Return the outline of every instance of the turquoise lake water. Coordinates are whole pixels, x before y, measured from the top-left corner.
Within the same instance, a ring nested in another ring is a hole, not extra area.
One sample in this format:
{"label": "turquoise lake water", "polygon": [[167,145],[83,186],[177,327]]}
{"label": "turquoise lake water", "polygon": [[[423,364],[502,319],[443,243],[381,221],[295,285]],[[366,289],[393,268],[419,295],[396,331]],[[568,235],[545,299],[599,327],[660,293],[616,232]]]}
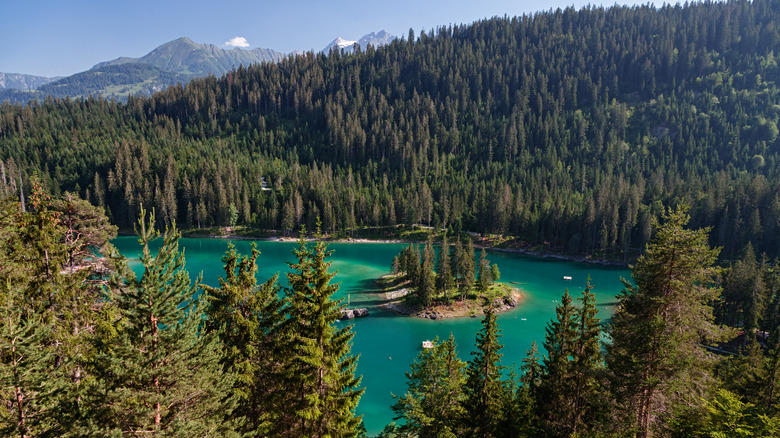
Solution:
{"label": "turquoise lake water", "polygon": [[[392,420],[393,394],[401,395],[406,389],[405,373],[420,350],[422,341],[437,337],[445,339],[453,332],[461,359],[468,362],[481,321],[477,317],[432,321],[398,315],[375,307],[379,302],[377,296],[365,291],[374,289],[374,280],[390,272],[391,261],[405,245],[378,243],[333,243],[328,246],[333,250],[331,269],[338,271],[334,281],[341,284],[335,298],[350,299],[350,308],[367,307],[371,313],[369,317],[353,320],[355,337],[352,352],[359,355],[358,374],[362,375],[362,385],[366,390],[358,408],[370,435],[376,434]],[[519,365],[534,340],[541,346],[546,325],[554,315],[556,303],[567,288],[574,297],[579,297],[589,275],[596,296],[601,319],[607,318],[616,302],[615,297],[622,288],[621,277],[629,278],[630,273],[627,269],[525,256],[512,253],[489,251],[488,258],[499,265],[502,281],[522,290],[526,296],[518,307],[497,317],[502,334],[503,354],[501,363],[506,366]],[[180,239],[180,245],[185,251],[187,269],[193,278],[202,272],[204,283],[216,286],[223,271],[221,257],[232,242],[240,253],[250,254],[250,241],[215,239]],[[257,241],[260,250],[258,280],[262,282],[279,272],[282,284],[286,284],[287,262],[295,261],[292,252],[297,243]],[[118,237],[114,242],[120,252],[131,260],[130,265],[137,270],[140,266],[137,260],[140,250],[135,237]],[[563,280],[564,275],[572,277],[570,281]]]}

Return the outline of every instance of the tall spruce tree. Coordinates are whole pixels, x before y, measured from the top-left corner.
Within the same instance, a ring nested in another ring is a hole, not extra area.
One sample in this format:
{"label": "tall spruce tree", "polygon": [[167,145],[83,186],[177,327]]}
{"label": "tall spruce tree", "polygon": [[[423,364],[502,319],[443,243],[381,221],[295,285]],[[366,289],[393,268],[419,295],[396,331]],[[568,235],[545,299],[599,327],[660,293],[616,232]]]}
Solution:
{"label": "tall spruce tree", "polygon": [[721,332],[713,323],[711,304],[720,295],[713,279],[717,271],[713,265],[720,249],[711,249],[707,242],[708,229],[690,230],[685,228],[689,219],[684,207],[665,212],[663,225],[656,225],[657,231],[632,269],[632,282],[624,281],[625,288],[619,297],[620,303],[610,326],[611,343],[607,347],[607,363],[612,376],[612,392],[626,417],[621,426],[624,431],[632,430],[640,437],[649,436],[662,429],[682,397],[689,408],[700,407],[709,375],[707,371],[710,358],[701,345],[703,339],[717,337]]}
{"label": "tall spruce tree", "polygon": [[198,281],[193,286],[185,268],[185,259],[178,246],[179,233],[175,226],[165,232],[162,245],[155,256],[149,246],[160,235],[154,228],[154,213],[150,214],[147,222],[146,213],[142,208],[136,231],[143,249],[140,260],[144,272],[138,277],[117,280],[120,287],[110,289],[106,298],[116,310],[115,331],[111,336],[95,339],[98,346],[93,369],[100,383],[93,388],[91,394],[93,434],[100,435],[112,434],[181,436],[230,435],[233,425],[224,421],[223,412],[232,410],[229,394],[233,385],[230,375],[222,374],[219,362],[221,358],[216,336],[202,331],[205,298],[197,293]]}
{"label": "tall spruce tree", "polygon": [[500,365],[501,351],[502,346],[499,342],[500,334],[495,313],[488,309],[482,322],[482,329],[477,333],[476,344],[477,350],[471,354],[474,355],[467,368],[467,378],[465,386],[464,414],[462,418],[465,436],[478,437],[492,437],[499,436],[499,427],[502,422],[504,410],[503,402],[507,389],[501,378],[501,374],[504,367]]}
{"label": "tall spruce tree", "polygon": [[465,364],[458,357],[454,338],[451,334],[448,340],[441,343],[436,338],[433,348],[422,350],[411,365],[411,370],[406,373],[407,381],[407,392],[397,400],[393,407],[397,420],[402,419],[403,423],[398,429],[399,433],[422,437],[457,437],[461,431],[458,426],[463,411],[462,402],[464,398],[463,387],[465,380]]}
{"label": "tall spruce tree", "polygon": [[435,263],[435,253],[433,248],[432,235],[428,237],[424,248],[423,257],[420,265],[419,276],[420,280],[417,286],[417,294],[419,302],[424,306],[429,306],[432,302],[436,287],[436,281],[434,269]]}
{"label": "tall spruce tree", "polygon": [[573,431],[570,416],[573,412],[573,403],[571,389],[571,384],[573,377],[573,366],[572,361],[577,340],[576,310],[567,289],[556,307],[556,318],[550,322],[546,328],[544,347],[547,353],[543,360],[543,368],[536,407],[543,429],[548,436],[566,436]]}
{"label": "tall spruce tree", "polygon": [[[355,437],[358,433],[362,418],[355,415],[355,410],[364,389],[357,389],[361,378],[354,376],[358,357],[350,355],[351,343],[353,336],[352,325],[337,329],[334,325],[340,314],[340,302],[332,299],[339,286],[330,282],[336,274],[328,272],[331,262],[327,260],[331,253],[322,241],[318,241],[313,247],[302,237],[294,253],[298,260],[290,265],[292,272],[287,274],[290,286],[287,292],[289,303],[289,319],[286,324],[285,335],[289,340],[288,347],[292,354],[287,376],[287,383],[293,395],[286,409],[291,415],[283,435],[292,436],[323,437],[330,436]],[[319,225],[315,236],[319,237]]]}
{"label": "tall spruce tree", "polygon": [[601,393],[599,374],[603,367],[603,359],[600,341],[601,330],[600,321],[597,317],[598,311],[590,282],[589,276],[585,288],[579,300],[581,305],[575,310],[576,338],[574,347],[572,392],[573,404],[570,423],[572,430],[572,434],[586,434],[588,425],[594,424],[597,417],[602,412]]}
{"label": "tall spruce tree", "polygon": [[437,278],[437,288],[442,294],[446,303],[449,303],[450,299],[450,293],[453,288],[454,283],[451,265],[450,246],[447,237],[447,233],[445,228],[438,260]]}
{"label": "tall spruce tree", "polygon": [[515,395],[516,415],[512,418],[519,435],[524,436],[537,436],[541,435],[537,413],[537,401],[539,389],[542,383],[543,367],[541,363],[536,342],[534,341],[531,346],[522,362],[520,369],[519,385]]}
{"label": "tall spruce tree", "polygon": [[69,434],[80,414],[81,381],[83,377],[82,358],[87,348],[84,336],[85,328],[89,326],[98,303],[92,287],[85,281],[90,270],[63,270],[67,262],[66,229],[62,226],[59,213],[51,209],[51,200],[37,181],[33,181],[26,209],[19,203],[7,201],[0,208],[0,295],[2,302],[3,335],[0,341],[0,367],[8,382],[14,382],[6,405],[13,411],[17,421],[10,429],[21,435],[34,436],[60,436]]}
{"label": "tall spruce tree", "polygon": [[477,285],[477,289],[482,293],[486,293],[492,283],[492,272],[489,260],[487,258],[486,250],[483,248],[480,253],[479,262],[478,260],[476,274],[477,279],[476,283]]}
{"label": "tall spruce tree", "polygon": [[219,279],[220,288],[203,285],[209,303],[206,309],[207,328],[216,332],[224,352],[222,360],[223,372],[235,376],[234,384],[229,396],[236,395],[236,408],[231,412],[226,412],[230,419],[236,420],[236,428],[244,436],[267,435],[272,429],[273,423],[279,416],[275,407],[287,389],[283,387],[281,379],[283,362],[278,359],[284,355],[280,350],[278,331],[284,317],[283,308],[284,301],[280,299],[276,275],[258,287],[256,277],[258,251],[253,243],[251,256],[241,256],[231,244],[223,258],[225,276]]}
{"label": "tall spruce tree", "polygon": [[475,256],[473,242],[470,238],[464,251],[461,251],[457,258],[458,270],[461,276],[461,281],[459,286],[461,298],[464,301],[473,288],[475,276]]}

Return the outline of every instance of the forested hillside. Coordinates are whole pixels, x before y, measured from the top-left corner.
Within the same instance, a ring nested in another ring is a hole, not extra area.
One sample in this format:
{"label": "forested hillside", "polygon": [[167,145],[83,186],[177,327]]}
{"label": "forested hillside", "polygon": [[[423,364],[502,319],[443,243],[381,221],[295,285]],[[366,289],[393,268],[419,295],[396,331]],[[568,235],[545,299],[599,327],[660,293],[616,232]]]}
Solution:
{"label": "forested hillside", "polygon": [[348,55],[303,53],[280,62],[241,68],[220,78],[208,77],[143,98],[131,98],[126,105],[103,100],[48,100],[29,106],[5,105],[0,108],[0,193],[28,192],[30,176],[36,172],[55,195],[69,189],[106,208],[113,222],[125,229],[138,217],[139,205],[155,206],[160,223],[177,222],[186,227],[243,224],[270,229],[293,230],[320,217],[327,232],[365,225],[421,223],[479,232],[515,234],[532,245],[543,244],[571,253],[618,259],[634,258],[650,237],[651,221],[668,205],[689,202],[692,227],[714,225],[710,244],[723,246],[722,257],[733,259],[749,240],[758,252],[780,256],[780,192],[778,140],[778,67],[774,52],[780,45],[780,2],[759,0],[663,6],[569,9],[440,28],[409,35],[384,47]]}

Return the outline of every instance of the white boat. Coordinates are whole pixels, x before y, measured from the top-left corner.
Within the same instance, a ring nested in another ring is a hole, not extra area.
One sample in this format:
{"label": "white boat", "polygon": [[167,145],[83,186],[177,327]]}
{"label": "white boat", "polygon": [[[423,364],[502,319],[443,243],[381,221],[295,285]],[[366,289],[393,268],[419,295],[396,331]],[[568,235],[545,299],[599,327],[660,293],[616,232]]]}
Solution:
{"label": "white boat", "polygon": [[426,340],[422,342],[422,348],[426,349],[430,349],[433,348],[433,341],[427,340]]}
{"label": "white boat", "polygon": [[570,276],[563,276],[563,280],[566,281],[571,281],[572,279],[572,277]]}

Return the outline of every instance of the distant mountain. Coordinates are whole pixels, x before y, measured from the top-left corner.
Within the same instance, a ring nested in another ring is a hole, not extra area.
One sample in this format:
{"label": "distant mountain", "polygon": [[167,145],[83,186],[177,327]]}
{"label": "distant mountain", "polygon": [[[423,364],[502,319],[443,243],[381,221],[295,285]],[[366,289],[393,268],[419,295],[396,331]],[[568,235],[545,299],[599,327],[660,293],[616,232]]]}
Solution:
{"label": "distant mountain", "polygon": [[[87,71],[63,78],[48,78],[26,75],[0,73],[0,102],[7,100],[11,102],[24,104],[34,99],[42,100],[49,96],[58,98],[96,95],[124,100],[130,95],[137,94],[147,95],[178,83],[185,84],[194,78],[210,75],[220,76],[237,67],[264,62],[278,62],[288,55],[271,49],[257,48],[248,50],[237,48],[228,51],[212,44],[199,44],[186,37],[163,44],[140,58],[122,57],[97,64]],[[355,41],[338,38],[325,48],[326,53],[334,46],[352,53],[355,43],[365,50],[369,44],[376,46],[387,44],[397,38],[384,31],[368,34]]]}
{"label": "distant mountain", "polygon": [[259,48],[248,50],[238,48],[230,50],[226,50],[212,44],[199,44],[186,37],[182,37],[173,41],[163,44],[144,56],[139,58],[122,57],[95,65],[92,70],[98,70],[107,66],[127,64],[146,64],[154,66],[162,70],[179,74],[187,74],[196,77],[206,76],[212,74],[219,76],[241,65],[247,66],[253,64],[270,61],[276,62],[284,58],[286,54],[269,49]]}
{"label": "distant mountain", "polygon": [[322,51],[327,53],[334,48],[343,49],[345,52],[350,53],[354,50],[354,45],[356,44],[360,46],[361,50],[365,51],[368,45],[370,44],[375,47],[377,47],[388,44],[397,38],[383,30],[379,32],[373,32],[365,35],[356,41],[352,40],[346,40],[338,37],[325,47]]}
{"label": "distant mountain", "polygon": [[23,104],[35,99],[41,100],[49,96],[60,98],[69,97],[85,97],[98,94],[108,98],[126,99],[128,95],[135,94],[147,95],[178,83],[185,84],[194,78],[210,75],[220,76],[235,68],[268,61],[277,62],[287,55],[273,50],[260,48],[248,50],[238,49],[226,50],[211,44],[200,44],[184,37],[161,45],[141,58],[121,57],[110,61],[99,63],[87,71],[63,78],[44,78],[27,75],[0,74],[0,80],[7,77],[7,83],[17,86],[0,86],[0,102],[6,100]]}
{"label": "distant mountain", "polygon": [[57,98],[74,97],[87,97],[91,95],[124,100],[130,95],[138,94],[149,95],[177,83],[186,83],[195,76],[170,72],[148,64],[134,63],[108,65],[97,69],[93,69],[44,84],[33,90],[18,90],[10,89],[0,90],[0,101],[6,100],[23,104],[35,99],[42,100],[49,96]]}
{"label": "distant mountain", "polygon": [[32,90],[36,89],[40,86],[59,79],[59,77],[55,78],[51,78],[31,75],[12,73],[0,73],[0,89]]}

